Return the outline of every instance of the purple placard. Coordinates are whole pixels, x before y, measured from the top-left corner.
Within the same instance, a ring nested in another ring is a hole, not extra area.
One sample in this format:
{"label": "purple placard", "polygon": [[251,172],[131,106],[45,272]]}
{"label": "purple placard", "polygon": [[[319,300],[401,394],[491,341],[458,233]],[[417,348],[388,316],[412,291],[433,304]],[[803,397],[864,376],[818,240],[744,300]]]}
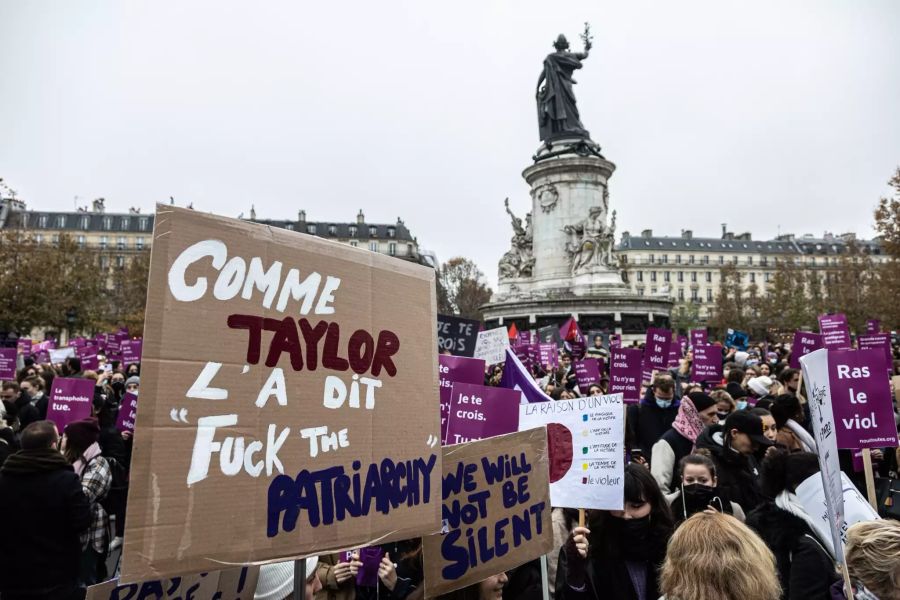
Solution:
{"label": "purple placard", "polygon": [[517,345],[529,345],[533,343],[532,331],[519,331],[517,337]]}
{"label": "purple placard", "polygon": [[708,333],[706,329],[693,329],[689,331],[690,339],[690,345],[693,347],[703,344],[708,344]]}
{"label": "purple placard", "polygon": [[17,348],[0,348],[0,380],[11,381],[15,380],[16,376]]}
{"label": "purple placard", "polygon": [[586,358],[573,363],[578,387],[582,395],[586,395],[589,387],[593,384],[599,384],[601,379],[601,375],[605,365],[602,365],[602,359]]}
{"label": "purple placard", "polygon": [[116,425],[117,430],[121,432],[129,431],[133,433],[134,429],[137,409],[138,395],[131,392],[126,392],[123,397],[119,410]]}
{"label": "purple placard", "polygon": [[138,339],[134,340],[123,340],[120,345],[122,360],[125,365],[141,362],[142,346],[142,339]]}
{"label": "purple placard", "polygon": [[47,415],[47,419],[57,424],[58,431],[62,434],[66,425],[70,422],[90,417],[91,413],[94,388],[94,381],[90,379],[55,377],[52,383]]}
{"label": "purple placard", "polygon": [[26,358],[32,356],[32,349],[33,343],[31,339],[24,338],[20,338],[17,342],[17,349],[20,354]]}
{"label": "purple placard", "polygon": [[886,375],[886,366],[883,353],[879,348],[870,350],[828,351],[829,381],[838,449],[880,448],[887,446],[896,447],[898,443],[897,432],[892,405],[890,381]]}
{"label": "purple placard", "polygon": [[586,353],[586,347],[585,338],[582,336],[577,339],[572,341],[564,342],[568,348],[573,359],[580,359],[584,357]]}
{"label": "purple placard", "polygon": [[78,348],[84,346],[87,340],[83,337],[79,336],[69,341],[68,346]]}
{"label": "purple placard", "polygon": [[835,314],[825,314],[818,317],[820,332],[822,336],[823,347],[832,350],[851,350],[851,339],[848,324],[845,314],[841,313]]}
{"label": "purple placard", "polygon": [[620,334],[611,333],[609,337],[609,344],[610,348],[618,348],[622,347],[622,339]]}
{"label": "purple placard", "polygon": [[664,371],[667,367],[669,356],[669,349],[672,343],[672,335],[670,330],[659,328],[648,328],[646,337],[642,369],[644,374],[649,374],[653,371]]}
{"label": "purple placard", "polygon": [[539,360],[541,367],[545,369],[549,366],[554,369],[558,367],[558,347],[556,343],[542,343],[538,345]]}
{"label": "purple placard", "polygon": [[670,343],[667,364],[668,368],[678,368],[682,357],[680,345],[677,343]]}
{"label": "purple placard", "polygon": [[441,413],[441,427],[443,442],[446,438],[446,434],[452,389],[453,383],[483,384],[486,366],[484,360],[471,358],[445,355],[439,355],[439,377]]}
{"label": "purple placard", "polygon": [[635,403],[640,401],[642,350],[637,348],[611,348],[609,394],[623,393],[623,398],[626,403]]}
{"label": "purple placard", "polygon": [[82,371],[92,370],[95,371],[99,368],[99,362],[97,354],[97,350],[96,346],[86,345],[76,347],[76,355],[80,360]]}
{"label": "purple placard", "polygon": [[516,356],[529,371],[533,366],[532,355],[532,344],[520,344],[513,347],[512,349]]}
{"label": "purple placard", "polygon": [[383,549],[374,545],[373,547],[364,547],[359,550],[359,559],[362,564],[359,568],[356,581],[358,586],[369,587],[376,587],[378,584],[378,571],[383,555]]}
{"label": "purple placard", "polygon": [[871,334],[861,335],[857,337],[858,350],[879,349],[884,353],[886,364],[889,372],[892,372],[893,358],[891,346],[891,333],[873,333]]}
{"label": "purple placard", "polygon": [[866,321],[866,334],[875,334],[880,333],[881,327],[880,320],[875,319],[871,319]]}
{"label": "purple placard", "polygon": [[856,449],[852,451],[852,466],[855,472],[864,472],[864,460],[862,456],[862,449]]}
{"label": "purple placard", "polygon": [[722,351],[720,346],[705,344],[699,344],[694,346],[693,351],[693,357],[691,375],[691,382],[704,382],[721,380],[723,375]]}
{"label": "purple placard", "polygon": [[810,332],[799,330],[795,332],[790,354],[789,366],[796,369],[800,368],[799,358],[818,349],[823,348],[822,337],[821,335]]}
{"label": "purple placard", "polygon": [[519,408],[522,398],[520,391],[503,388],[458,383],[453,385],[446,439],[448,445],[474,441],[518,431]]}

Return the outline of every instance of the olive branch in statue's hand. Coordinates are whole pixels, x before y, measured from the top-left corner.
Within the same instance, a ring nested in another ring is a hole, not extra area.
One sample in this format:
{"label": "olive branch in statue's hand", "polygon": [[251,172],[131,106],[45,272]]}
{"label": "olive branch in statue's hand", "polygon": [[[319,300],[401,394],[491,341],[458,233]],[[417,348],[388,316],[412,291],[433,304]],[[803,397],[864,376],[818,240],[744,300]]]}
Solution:
{"label": "olive branch in statue's hand", "polygon": [[590,26],[588,22],[585,22],[585,26],[584,31],[580,36],[584,44],[584,48],[587,53],[592,47],[592,43],[593,37],[590,30]]}

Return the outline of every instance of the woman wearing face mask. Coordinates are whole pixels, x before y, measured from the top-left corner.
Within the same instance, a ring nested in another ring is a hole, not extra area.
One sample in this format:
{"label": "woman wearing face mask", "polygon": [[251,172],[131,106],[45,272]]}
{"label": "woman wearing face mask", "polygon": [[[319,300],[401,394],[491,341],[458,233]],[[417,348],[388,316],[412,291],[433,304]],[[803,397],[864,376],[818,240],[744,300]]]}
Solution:
{"label": "woman wearing face mask", "polygon": [[718,389],[710,392],[709,395],[716,401],[717,407],[717,414],[719,422],[723,422],[728,415],[736,409],[736,404],[728,392],[722,389]]}
{"label": "woman wearing face mask", "polygon": [[677,478],[676,468],[682,458],[690,454],[698,437],[706,426],[718,423],[717,408],[715,401],[709,396],[701,392],[695,392],[682,399],[678,413],[672,426],[652,448],[651,471],[659,486],[668,499],[672,492],[672,484]]}
{"label": "woman wearing face mask", "polygon": [[733,515],[741,521],[745,521],[745,514],[739,505],[729,500],[724,492],[718,489],[718,482],[715,465],[708,456],[699,454],[692,454],[683,458],[680,463],[681,485],[680,489],[676,489],[671,501],[673,516],[677,525],[696,513],[711,509],[726,514]]}
{"label": "woman wearing face mask", "polygon": [[633,463],[626,466],[624,481],[624,511],[598,511],[588,527],[575,527],[566,545],[560,552],[556,586],[556,599],[617,600],[654,600],[660,597],[658,574],[673,527],[670,510],[655,480],[646,468]]}

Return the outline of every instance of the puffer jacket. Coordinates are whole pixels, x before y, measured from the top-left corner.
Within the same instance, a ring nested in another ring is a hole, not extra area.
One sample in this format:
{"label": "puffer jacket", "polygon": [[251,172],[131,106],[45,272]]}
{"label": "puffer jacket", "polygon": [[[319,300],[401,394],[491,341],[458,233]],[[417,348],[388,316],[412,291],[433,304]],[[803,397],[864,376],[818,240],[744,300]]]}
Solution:
{"label": "puffer jacket", "polygon": [[696,441],[696,449],[708,449],[717,468],[718,488],[722,490],[732,502],[738,503],[746,514],[761,504],[766,500],[759,483],[759,474],[756,461],[752,456],[744,455],[724,446],[724,425],[710,425],[702,432]]}

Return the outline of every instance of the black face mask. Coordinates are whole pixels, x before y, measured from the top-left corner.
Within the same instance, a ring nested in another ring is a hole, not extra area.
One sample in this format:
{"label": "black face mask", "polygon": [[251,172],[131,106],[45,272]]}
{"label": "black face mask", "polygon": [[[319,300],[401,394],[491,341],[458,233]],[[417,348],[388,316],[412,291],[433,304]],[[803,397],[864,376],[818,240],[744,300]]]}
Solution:
{"label": "black face mask", "polygon": [[111,383],[112,389],[116,394],[120,396],[124,393],[125,389],[125,383],[120,381],[115,381]]}
{"label": "black face mask", "polygon": [[725,512],[725,508],[719,496],[716,488],[702,484],[696,483],[692,484],[682,485],[681,490],[682,507],[686,518],[698,512],[705,510],[711,506],[720,512]]}

